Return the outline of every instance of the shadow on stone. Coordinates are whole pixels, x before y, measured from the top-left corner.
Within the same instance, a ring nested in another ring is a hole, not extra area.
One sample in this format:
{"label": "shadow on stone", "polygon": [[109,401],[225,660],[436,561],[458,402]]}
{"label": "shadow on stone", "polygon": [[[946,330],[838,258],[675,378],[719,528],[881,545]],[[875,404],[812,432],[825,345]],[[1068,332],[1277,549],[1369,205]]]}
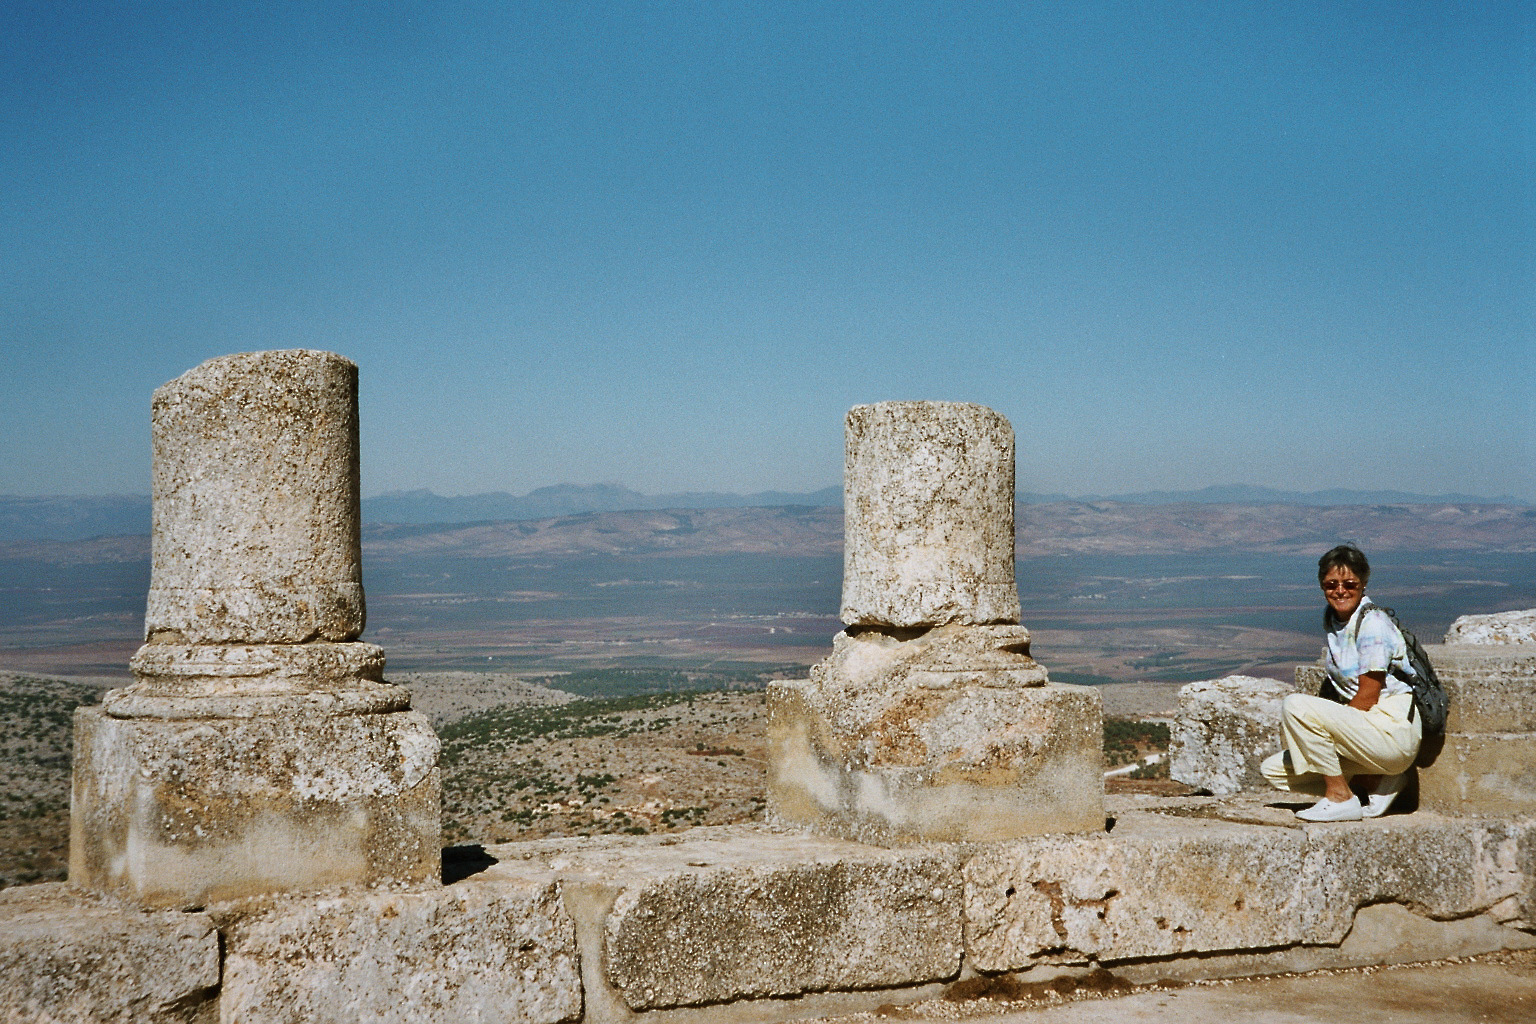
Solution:
{"label": "shadow on stone", "polygon": [[1102,968],[1095,968],[1086,974],[1079,976],[1063,975],[1052,979],[1033,982],[1022,982],[1014,975],[980,976],[956,982],[946,988],[943,997],[947,1002],[962,1002],[983,999],[1010,1002],[1030,1002],[1056,999],[1081,994],[1122,994],[1130,992],[1134,987],[1130,982]]}
{"label": "shadow on stone", "polygon": [[480,844],[467,844],[443,848],[442,853],[442,883],[452,884],[484,871],[498,863],[498,859],[493,856]]}

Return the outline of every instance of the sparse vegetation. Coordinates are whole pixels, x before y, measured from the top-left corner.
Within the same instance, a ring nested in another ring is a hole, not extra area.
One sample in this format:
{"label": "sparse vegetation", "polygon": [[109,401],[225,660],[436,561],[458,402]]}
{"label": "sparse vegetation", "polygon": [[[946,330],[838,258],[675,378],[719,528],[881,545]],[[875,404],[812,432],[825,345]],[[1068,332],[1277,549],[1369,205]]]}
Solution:
{"label": "sparse vegetation", "polygon": [[586,699],[563,704],[510,706],[473,715],[443,728],[445,842],[460,842],[603,833],[638,834],[752,819],[762,812],[761,694],[681,691]]}
{"label": "sparse vegetation", "polygon": [[[1111,767],[1128,764],[1142,759],[1152,753],[1166,753],[1170,739],[1169,729],[1166,723],[1120,718],[1106,718],[1104,722],[1104,737],[1103,746],[1106,764]],[[1144,777],[1132,772],[1133,777]]]}
{"label": "sparse vegetation", "polygon": [[94,686],[27,675],[0,675],[0,888],[13,884],[61,880],[66,874],[73,710],[80,705],[95,703],[100,691]]}

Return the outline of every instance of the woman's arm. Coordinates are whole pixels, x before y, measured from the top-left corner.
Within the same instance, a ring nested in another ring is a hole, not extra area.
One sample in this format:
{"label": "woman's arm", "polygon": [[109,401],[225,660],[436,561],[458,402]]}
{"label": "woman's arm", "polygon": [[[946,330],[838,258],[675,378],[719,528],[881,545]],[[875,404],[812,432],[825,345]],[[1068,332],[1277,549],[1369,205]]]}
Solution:
{"label": "woman's arm", "polygon": [[1386,673],[1378,670],[1378,672],[1363,673],[1357,678],[1358,689],[1354,698],[1350,700],[1349,706],[1364,711],[1368,711],[1377,704],[1385,683]]}

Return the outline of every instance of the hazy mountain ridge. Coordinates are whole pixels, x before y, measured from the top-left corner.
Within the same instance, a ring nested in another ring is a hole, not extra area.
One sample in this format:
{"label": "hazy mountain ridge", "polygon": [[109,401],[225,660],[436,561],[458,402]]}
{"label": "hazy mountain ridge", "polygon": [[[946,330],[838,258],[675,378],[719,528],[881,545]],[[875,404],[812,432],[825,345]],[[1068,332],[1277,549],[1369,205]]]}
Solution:
{"label": "hazy mountain ridge", "polygon": [[[627,512],[789,507],[840,508],[843,500],[840,486],[805,492],[766,491],[743,495],[720,492],[689,492],[649,495],[615,484],[579,485],[564,484],[537,489],[521,496],[501,492],[445,497],[426,490],[389,493],[361,501],[364,523],[426,526],[543,520],[580,515]],[[1082,497],[1020,492],[1019,506],[1092,506],[1110,504],[1167,507],[1190,505],[1285,505],[1317,508],[1392,505],[1532,507],[1512,496],[1494,500],[1464,495],[1427,496],[1395,491],[1354,491],[1338,489],[1305,493],[1232,484],[1187,492],[1161,491],[1103,497]],[[103,536],[146,534],[150,531],[150,497],[146,496],[78,496],[24,497],[0,495],[0,543],[23,541],[76,541]]]}
{"label": "hazy mountain ridge", "polygon": [[[1017,550],[1020,557],[1079,554],[1180,554],[1228,551],[1313,555],[1341,541],[1354,540],[1367,550],[1536,551],[1536,510],[1521,506],[1463,505],[1312,506],[1302,505],[1143,505],[1113,502],[1064,502],[1044,505],[1020,505],[1017,518]],[[365,557],[386,559],[434,554],[446,557],[497,558],[579,554],[654,555],[774,554],[784,556],[826,556],[842,551],[843,517],[839,509],[804,507],[604,513],[534,521],[424,527],[371,524],[364,529]]]}
{"label": "hazy mountain ridge", "polygon": [[[1536,551],[1536,509],[1524,506],[1475,504],[1343,506],[1220,504],[1151,505],[1108,501],[1021,504],[1016,512],[1019,557],[1078,554],[1183,554],[1224,550],[1290,554],[1315,553],[1342,541],[1355,541],[1367,550]],[[840,508],[783,506],[602,512],[528,520],[451,524],[364,524],[363,541],[367,558],[434,556],[472,558],[597,555],[677,555],[764,554],[794,557],[834,555],[842,551],[843,517]],[[141,534],[70,541],[0,541],[0,561],[39,561],[57,564],[95,564],[148,560],[149,536]]]}

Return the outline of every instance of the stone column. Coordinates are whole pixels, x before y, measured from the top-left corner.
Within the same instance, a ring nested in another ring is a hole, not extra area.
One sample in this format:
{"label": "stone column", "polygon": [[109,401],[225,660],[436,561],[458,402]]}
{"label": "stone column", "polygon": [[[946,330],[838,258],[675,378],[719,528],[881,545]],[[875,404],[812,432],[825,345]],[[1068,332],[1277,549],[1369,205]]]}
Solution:
{"label": "stone column", "polygon": [[813,668],[810,680],[776,683],[769,688],[769,809],[777,821],[865,842],[967,841],[1103,829],[1102,705],[1092,688],[1049,683],[1047,670],[1030,657],[1029,632],[1018,624],[1020,607],[1014,576],[1014,437],[1006,418],[980,405],[945,402],[892,402],[852,408],[846,421],[845,564],[842,615],[848,628],[835,637],[831,656]]}
{"label": "stone column", "polygon": [[365,623],[361,578],[356,365],[332,353],[295,350],[239,354],[211,360],[157,390],[153,398],[154,537],[145,644],[131,661],[135,683],[76,713],[70,882],[160,906],[191,906],[263,892],[312,889],[333,884],[433,880],[440,870],[440,790],[436,738],[425,716],[410,710],[408,691],[383,681],[384,651],[357,640]]}
{"label": "stone column", "polygon": [[1020,611],[1014,568],[1014,435],[1008,420],[992,410],[976,404],[944,402],[890,402],[854,407],[847,416],[845,470],[845,563],[841,617],[849,626],[924,627],[951,624],[1018,623]]}

